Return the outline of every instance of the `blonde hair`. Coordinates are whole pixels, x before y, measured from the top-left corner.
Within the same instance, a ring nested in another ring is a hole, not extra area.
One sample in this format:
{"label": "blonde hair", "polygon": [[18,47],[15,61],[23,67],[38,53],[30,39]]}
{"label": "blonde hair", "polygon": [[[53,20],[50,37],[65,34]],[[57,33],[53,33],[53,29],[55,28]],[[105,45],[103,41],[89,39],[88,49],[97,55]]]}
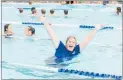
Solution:
{"label": "blonde hair", "polygon": [[69,36],[68,38],[67,36],[66,45],[67,43],[70,38],[74,38],[76,42],[77,45],[77,41],[75,37],[73,36]]}

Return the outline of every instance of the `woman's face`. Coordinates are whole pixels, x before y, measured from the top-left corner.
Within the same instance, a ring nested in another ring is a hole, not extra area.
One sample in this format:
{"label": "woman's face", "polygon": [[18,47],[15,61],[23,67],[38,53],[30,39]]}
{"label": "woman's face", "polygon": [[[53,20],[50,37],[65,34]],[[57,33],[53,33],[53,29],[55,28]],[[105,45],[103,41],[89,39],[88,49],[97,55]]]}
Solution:
{"label": "woman's face", "polygon": [[76,41],[75,38],[71,37],[70,37],[67,42],[66,44],[66,48],[70,51],[73,51],[76,45]]}
{"label": "woman's face", "polygon": [[10,24],[7,29],[7,32],[12,32],[12,28]]}
{"label": "woman's face", "polygon": [[29,29],[31,28],[27,27],[25,29],[25,35],[27,36],[31,36],[32,35],[30,30]]}

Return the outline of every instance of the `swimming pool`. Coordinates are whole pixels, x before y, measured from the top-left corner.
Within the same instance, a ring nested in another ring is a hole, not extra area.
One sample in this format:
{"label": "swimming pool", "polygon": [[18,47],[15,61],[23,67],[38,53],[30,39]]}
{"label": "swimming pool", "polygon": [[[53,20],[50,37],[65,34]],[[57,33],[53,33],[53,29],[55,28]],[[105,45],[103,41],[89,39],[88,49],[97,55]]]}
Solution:
{"label": "swimming pool", "polygon": [[[8,39],[2,38],[2,61],[10,63],[9,65],[5,63],[3,63],[2,74],[3,72],[2,78],[5,79],[60,79],[72,79],[70,78],[77,79],[86,79],[84,78],[90,79],[90,77],[74,75],[74,74],[55,73],[51,73],[40,70],[41,71],[34,69],[29,68],[31,67],[25,68],[21,66],[16,66],[15,64],[14,69],[10,64],[13,63],[36,65],[46,66],[44,61],[49,57],[53,56],[55,50],[53,45],[51,41],[49,36],[43,25],[32,25],[36,30],[36,36],[40,37],[41,38],[37,40],[27,39]],[[74,59],[80,61],[79,63],[71,64],[68,66],[66,68],[83,70],[93,72],[106,73],[118,75],[122,75],[122,30],[101,30],[97,33],[96,37],[93,40],[82,53],[78,57]],[[48,16],[49,12],[50,7],[51,8],[59,9],[63,8],[72,9],[74,10],[69,10],[69,16],[68,18],[64,18],[63,11],[61,10],[56,10],[55,13],[58,17],[56,18],[48,17],[49,21],[55,24],[68,24],[72,25],[76,24],[78,25],[82,24],[91,25],[99,23],[115,27],[115,28],[120,27],[121,27],[122,23],[122,17],[117,15],[112,11],[116,9],[116,5],[111,5],[107,7],[100,5],[91,5],[87,4],[81,5],[62,5],[45,3],[43,4],[32,5],[34,6],[39,8],[39,7],[47,9],[46,15],[47,14]],[[28,14],[30,14],[30,10],[26,10],[24,11],[24,15],[20,15],[17,9],[17,8],[24,7],[30,7],[26,4],[4,4],[6,3],[2,4],[3,9],[2,10],[2,20],[8,22],[6,21],[19,22],[34,22],[39,21],[34,17],[29,17]],[[72,35],[76,36],[78,43],[83,40],[83,38],[92,30],[78,28],[78,26],[74,27],[69,27],[65,26],[61,27],[55,26],[53,28],[55,31],[59,39],[65,42],[67,36]],[[16,33],[15,36],[23,37],[24,35],[24,28],[29,25],[12,24],[13,27],[13,31]],[[40,12],[40,10],[37,11]]]}

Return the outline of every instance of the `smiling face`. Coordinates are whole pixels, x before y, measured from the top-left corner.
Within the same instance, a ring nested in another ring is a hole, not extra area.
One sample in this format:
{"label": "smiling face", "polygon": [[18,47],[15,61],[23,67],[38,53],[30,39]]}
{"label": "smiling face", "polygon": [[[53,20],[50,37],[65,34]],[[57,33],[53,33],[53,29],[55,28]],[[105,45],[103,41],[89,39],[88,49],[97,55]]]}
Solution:
{"label": "smiling face", "polygon": [[73,51],[75,47],[77,42],[76,43],[76,38],[71,36],[67,38],[69,39],[66,40],[66,47],[69,51]]}

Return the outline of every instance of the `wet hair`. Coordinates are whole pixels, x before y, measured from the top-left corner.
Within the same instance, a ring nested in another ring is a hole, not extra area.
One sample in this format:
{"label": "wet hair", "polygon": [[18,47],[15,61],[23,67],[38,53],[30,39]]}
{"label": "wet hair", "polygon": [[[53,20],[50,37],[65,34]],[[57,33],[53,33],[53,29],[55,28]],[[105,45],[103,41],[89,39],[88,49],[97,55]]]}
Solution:
{"label": "wet hair", "polygon": [[54,14],[54,9],[51,9],[50,12],[52,14]]}
{"label": "wet hair", "polygon": [[65,16],[66,15],[68,14],[68,10],[66,8],[64,11]]}
{"label": "wet hair", "polygon": [[44,14],[46,13],[46,10],[45,9],[41,9],[41,13]]}
{"label": "wet hair", "polygon": [[22,13],[23,11],[23,9],[21,8],[19,8],[19,12]]}
{"label": "wet hair", "polygon": [[31,11],[32,11],[37,8],[33,7],[32,6]]}
{"label": "wet hair", "polygon": [[4,34],[6,32],[10,24],[6,24],[5,26],[4,24]]}
{"label": "wet hair", "polygon": [[66,4],[69,4],[69,1],[66,1]]}
{"label": "wet hair", "polygon": [[31,6],[32,2],[31,1],[28,2]]}
{"label": "wet hair", "polygon": [[117,13],[118,15],[121,11],[121,7],[117,7]]}
{"label": "wet hair", "polygon": [[71,4],[73,4],[73,1],[71,1]]}
{"label": "wet hair", "polygon": [[107,1],[107,4],[109,4],[109,1]]}
{"label": "wet hair", "polygon": [[103,0],[103,5],[106,5],[107,3],[107,1]]}
{"label": "wet hair", "polygon": [[29,32],[30,30],[33,36],[35,33],[35,29],[31,26],[27,26],[29,27]]}
{"label": "wet hair", "polygon": [[77,45],[77,41],[75,37],[73,36],[69,36],[68,38],[67,36],[66,45],[67,43],[70,38],[74,38],[76,42]]}

